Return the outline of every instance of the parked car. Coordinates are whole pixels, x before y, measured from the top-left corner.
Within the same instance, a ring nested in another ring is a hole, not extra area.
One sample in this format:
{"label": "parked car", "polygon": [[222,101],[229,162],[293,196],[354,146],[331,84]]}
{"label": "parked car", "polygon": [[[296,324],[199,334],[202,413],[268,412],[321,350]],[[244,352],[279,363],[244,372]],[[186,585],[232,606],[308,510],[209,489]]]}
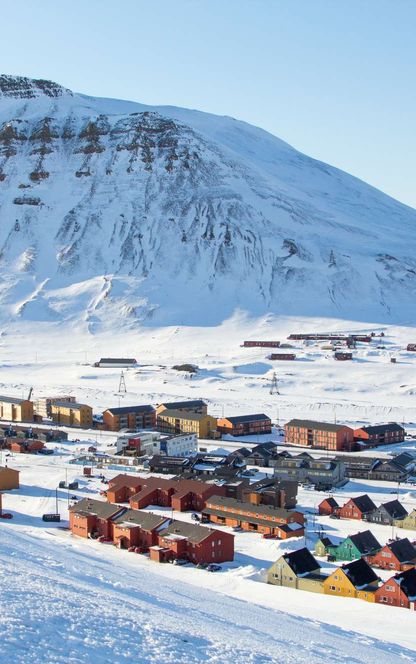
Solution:
{"label": "parked car", "polygon": [[276,535],[272,533],[265,533],[261,536],[265,539],[276,539]]}
{"label": "parked car", "polygon": [[185,559],[176,558],[172,561],[174,565],[180,565],[180,566],[188,564],[189,561]]}
{"label": "parked car", "polygon": [[198,564],[197,562],[196,568],[199,569],[206,569],[208,565],[207,563],[203,562],[199,562]]}
{"label": "parked car", "polygon": [[192,513],[191,518],[195,521],[199,521],[197,522],[201,521],[201,520],[200,516],[196,513]]}
{"label": "parked car", "polygon": [[242,532],[243,528],[242,530],[241,526],[233,526],[232,529],[233,532]]}
{"label": "parked car", "polygon": [[214,572],[219,571],[223,568],[220,565],[212,563],[211,563],[207,565],[206,570],[210,572]]}

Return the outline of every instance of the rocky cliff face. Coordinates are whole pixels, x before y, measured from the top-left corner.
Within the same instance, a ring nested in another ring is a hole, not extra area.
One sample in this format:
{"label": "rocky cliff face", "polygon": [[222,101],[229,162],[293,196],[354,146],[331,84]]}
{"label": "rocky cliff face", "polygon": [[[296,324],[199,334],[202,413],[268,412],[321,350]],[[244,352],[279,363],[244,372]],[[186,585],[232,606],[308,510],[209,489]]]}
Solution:
{"label": "rocky cliff face", "polygon": [[43,320],[85,320],[93,330],[120,320],[125,324],[141,321],[200,324],[217,323],[240,307],[255,315],[265,313],[331,315],[368,319],[409,320],[416,289],[416,213],[345,173],[308,158],[267,133],[234,120],[176,108],[151,108],[132,103],[90,98],[70,92],[55,83],[5,76],[0,78],[0,302],[6,316]]}

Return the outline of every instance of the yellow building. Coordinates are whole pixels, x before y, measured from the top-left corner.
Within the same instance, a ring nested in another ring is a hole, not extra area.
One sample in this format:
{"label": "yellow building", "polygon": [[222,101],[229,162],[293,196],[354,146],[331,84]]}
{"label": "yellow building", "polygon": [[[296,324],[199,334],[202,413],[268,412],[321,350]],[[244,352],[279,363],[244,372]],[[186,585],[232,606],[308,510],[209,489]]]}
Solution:
{"label": "yellow building", "polygon": [[206,414],[165,409],[158,414],[157,419],[157,427],[161,432],[174,434],[185,433],[196,433],[199,438],[210,438],[215,434],[217,423],[216,418]]}
{"label": "yellow building", "polygon": [[414,509],[403,519],[398,520],[394,520],[394,526],[400,528],[402,528],[410,530],[416,530],[416,509]]}
{"label": "yellow building", "polygon": [[361,558],[346,564],[341,567],[334,570],[323,582],[324,589],[324,593],[331,595],[363,599],[370,602],[375,602],[374,593],[378,586],[379,578],[365,560]]}
{"label": "yellow building", "polygon": [[8,421],[19,422],[33,422],[34,417],[33,402],[28,400],[11,397],[0,396],[0,419]]}
{"label": "yellow building", "polygon": [[51,404],[51,417],[56,424],[85,428],[91,428],[93,423],[92,412],[92,408],[88,405],[71,402],[63,402],[59,403],[55,403]]}
{"label": "yellow building", "polygon": [[326,577],[321,574],[319,564],[306,547],[283,555],[268,569],[267,576],[267,583],[316,593],[324,593],[323,583]]}

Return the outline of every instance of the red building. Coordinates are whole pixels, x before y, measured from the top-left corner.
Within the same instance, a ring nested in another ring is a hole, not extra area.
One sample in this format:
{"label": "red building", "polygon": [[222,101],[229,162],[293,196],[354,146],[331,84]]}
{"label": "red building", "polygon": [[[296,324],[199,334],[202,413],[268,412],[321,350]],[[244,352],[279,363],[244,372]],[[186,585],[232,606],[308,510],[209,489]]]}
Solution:
{"label": "red building", "polygon": [[71,532],[75,535],[86,538],[90,537],[95,539],[101,536],[113,539],[113,519],[118,515],[125,511],[125,508],[107,503],[102,501],[86,498],[81,500],[75,505],[69,508],[69,519]]}
{"label": "red building", "polygon": [[246,347],[266,347],[275,348],[280,346],[280,341],[257,341],[259,340],[254,341],[248,340],[250,341],[244,341],[243,346]]}
{"label": "red building", "polygon": [[195,564],[202,563],[220,563],[234,560],[234,535],[200,525],[196,525],[174,520],[160,532],[157,546],[150,550],[150,558],[158,562],[162,562],[172,558],[186,559]]}
{"label": "red building", "polygon": [[124,511],[113,518],[113,542],[120,548],[138,547],[146,551],[158,542],[158,533],[164,524],[169,525],[170,519],[164,516],[154,514],[147,512],[129,509]]}
{"label": "red building", "polygon": [[256,414],[240,416],[235,416],[224,418],[219,418],[217,421],[217,429],[220,433],[235,436],[270,434],[271,432],[271,420],[267,415],[263,414]]}
{"label": "red building", "polygon": [[404,441],[405,437],[405,429],[400,425],[396,423],[386,423],[386,424],[371,426],[364,426],[354,431],[354,439],[358,441],[364,441],[368,447],[375,447],[381,445],[397,444]]}
{"label": "red building", "polygon": [[309,420],[291,419],[285,426],[285,439],[286,443],[307,447],[339,451],[343,450],[350,451],[354,448],[354,433],[353,429],[347,426]]}
{"label": "red building", "polygon": [[377,509],[375,504],[367,494],[354,498],[349,499],[337,512],[340,518],[362,520],[369,514]]}
{"label": "red building", "polygon": [[416,566],[416,549],[411,542],[406,538],[390,541],[379,551],[374,555],[366,557],[367,562],[372,566],[387,570],[405,571]]}
{"label": "red building", "polygon": [[10,450],[15,453],[36,453],[43,449],[45,446],[43,442],[38,440],[30,439],[15,439],[10,444]]}
{"label": "red building", "polygon": [[319,515],[327,516],[332,514],[338,510],[339,506],[336,500],[332,497],[328,497],[322,501],[318,506]]}
{"label": "red building", "polygon": [[407,608],[415,610],[416,606],[416,568],[411,569],[401,572],[392,577],[381,585],[375,592],[375,602],[391,606]]}
{"label": "red building", "polygon": [[227,488],[216,484],[190,479],[167,479],[150,476],[144,478],[125,475],[119,475],[110,481],[107,493],[107,502],[129,502],[131,507],[136,510],[143,509],[150,505],[155,505],[163,507],[170,507],[174,510],[181,511],[191,510],[196,511],[201,511],[205,505],[208,498],[213,495],[226,495]]}
{"label": "red building", "polygon": [[296,359],[296,354],[292,353],[272,353],[270,356],[270,360],[286,360],[290,361]]}

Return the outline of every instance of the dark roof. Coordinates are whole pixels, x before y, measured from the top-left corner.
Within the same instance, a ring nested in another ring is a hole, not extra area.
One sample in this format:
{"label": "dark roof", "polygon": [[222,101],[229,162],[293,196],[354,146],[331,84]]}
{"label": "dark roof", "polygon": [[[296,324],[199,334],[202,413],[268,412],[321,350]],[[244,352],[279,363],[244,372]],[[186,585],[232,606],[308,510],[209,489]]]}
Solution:
{"label": "dark roof", "polygon": [[138,405],[136,406],[115,407],[106,409],[107,410],[103,412],[110,412],[114,415],[119,415],[131,413],[153,413],[155,410],[152,405]]}
{"label": "dark roof", "polygon": [[157,417],[162,420],[165,418],[173,418],[183,420],[187,420],[200,421],[209,416],[205,414],[201,413],[197,413],[192,411],[183,411],[176,409],[167,409],[160,412]]}
{"label": "dark roof", "polygon": [[189,459],[183,457],[179,457],[160,455],[153,455],[149,460],[149,466],[159,465],[172,466],[179,466],[183,467],[185,465],[189,465]]}
{"label": "dark roof", "polygon": [[[241,510],[266,516],[274,516],[285,519],[290,517],[295,512],[284,508],[277,508],[273,506],[260,504],[261,505],[254,505],[234,498],[215,495],[207,499],[207,503],[223,506],[230,509],[230,511]],[[241,515],[242,521],[247,517]]]}
{"label": "dark roof", "polygon": [[173,402],[168,402],[170,403],[164,402],[158,405],[164,405],[167,409],[174,410],[185,408],[197,408],[207,406],[207,403],[200,399],[198,400],[193,400]]}
{"label": "dark roof", "polygon": [[114,523],[121,526],[139,526],[144,530],[152,530],[157,528],[165,522],[170,520],[166,516],[154,514],[153,513],[139,510],[129,509],[122,514],[114,519]]}
{"label": "dark roof", "polygon": [[388,547],[401,563],[411,562],[416,559],[416,550],[412,543],[411,543],[407,537],[402,539],[396,540],[387,544]]}
{"label": "dark roof", "polygon": [[137,364],[137,363],[136,359],[132,358],[101,358],[98,363],[104,363],[102,362],[111,363],[124,363]]}
{"label": "dark roof", "polygon": [[313,421],[309,420],[293,419],[287,422],[285,426],[291,426],[310,429],[337,432],[347,426],[345,425],[339,425],[331,423]]}
{"label": "dark roof", "polygon": [[374,551],[382,549],[380,548],[382,547],[370,530],[366,530],[350,536],[346,538],[351,540],[361,554],[367,554]]}
{"label": "dark roof", "polygon": [[57,401],[53,403],[52,402],[51,407],[62,407],[69,408],[74,410],[78,410],[81,408],[86,407],[91,408],[88,405],[75,402],[61,401]]}
{"label": "dark roof", "polygon": [[88,498],[84,498],[68,509],[72,512],[83,515],[94,515],[105,520],[110,518],[125,508],[116,505],[102,501]]}
{"label": "dark roof", "polygon": [[392,461],[396,464],[405,467],[409,464],[414,463],[416,463],[416,461],[415,457],[411,454],[407,452],[403,452],[393,457]]}
{"label": "dark roof", "polygon": [[378,580],[378,577],[373,570],[363,558],[359,559],[343,565],[341,568],[356,588],[359,588],[365,586]]}
{"label": "dark roof", "polygon": [[159,535],[163,537],[169,536],[173,537],[177,536],[187,538],[192,543],[198,544],[205,540],[208,537],[215,533],[222,535],[221,531],[203,526],[204,525],[196,525],[185,522],[173,520],[168,527],[160,531]]}
{"label": "dark roof", "polygon": [[[273,529],[280,529],[287,530],[285,523],[280,523],[276,521],[271,521],[264,518],[252,516],[239,515],[232,511],[223,510],[205,507],[202,511],[204,515],[205,514],[219,516],[234,519],[241,522],[252,523],[272,528]],[[300,529],[305,527],[300,524],[294,523],[294,525]],[[209,500],[205,501],[209,503]]]}
{"label": "dark roof", "polygon": [[369,496],[366,494],[359,496],[351,499],[359,510],[364,513],[371,512],[375,510],[376,506]]}
{"label": "dark roof", "polygon": [[19,404],[27,400],[24,400],[26,399],[12,397],[4,396],[0,396],[0,402],[15,404]]}
{"label": "dark roof", "polygon": [[236,449],[238,450],[233,450],[230,454],[230,456],[239,456],[245,458],[251,455],[252,451],[247,448],[243,447],[241,448]]}
{"label": "dark roof", "polygon": [[319,539],[325,547],[333,547],[334,545],[334,544],[330,539],[329,537],[325,536],[321,536]]}
{"label": "dark roof", "polygon": [[371,435],[372,434],[381,434],[387,431],[389,432],[394,431],[404,431],[403,427],[396,423],[388,423],[386,424],[370,426],[364,426],[360,427],[360,429]]}
{"label": "dark roof", "polygon": [[408,513],[401,503],[396,499],[382,504],[381,507],[383,507],[391,517],[398,518],[406,517]]}
{"label": "dark roof", "polygon": [[290,553],[284,554],[283,557],[286,562],[297,576],[307,573],[313,572],[320,568],[320,565],[308,549],[306,547]]}
{"label": "dark roof", "polygon": [[324,502],[328,503],[331,507],[336,508],[340,507],[339,506],[339,505],[335,499],[331,496],[329,496],[321,502],[321,504]]}
{"label": "dark roof", "polygon": [[401,572],[397,574],[393,577],[396,582],[399,583],[401,589],[409,599],[416,600],[416,568],[411,568],[411,569]]}
{"label": "dark roof", "polygon": [[259,413],[261,414],[256,414],[236,416],[227,417],[223,418],[234,424],[256,421],[262,421],[266,420],[270,421],[270,417],[263,413]]}

